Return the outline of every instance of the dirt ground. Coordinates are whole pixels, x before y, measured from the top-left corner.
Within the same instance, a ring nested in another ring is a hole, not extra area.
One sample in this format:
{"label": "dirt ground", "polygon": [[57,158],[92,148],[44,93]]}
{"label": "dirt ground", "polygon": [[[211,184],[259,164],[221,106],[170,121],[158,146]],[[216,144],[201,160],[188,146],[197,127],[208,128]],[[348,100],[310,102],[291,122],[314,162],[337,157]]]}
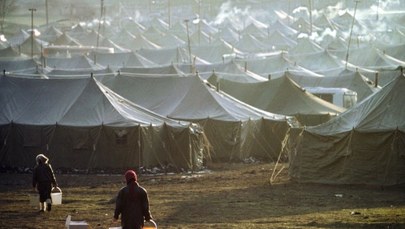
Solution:
{"label": "dirt ground", "polygon": [[[139,183],[148,190],[152,214],[159,228],[167,229],[230,228],[376,228],[405,228],[405,186],[385,187],[354,185],[338,185],[300,184],[289,180],[287,169],[282,170],[271,185],[270,178],[273,173],[274,164],[257,163],[247,164],[211,164],[204,172],[158,175],[139,175]],[[86,221],[93,228],[107,228],[120,225],[112,220],[114,205],[114,198],[118,191],[124,184],[123,175],[87,175],[57,174],[58,183],[63,192],[62,205],[54,205],[51,212],[39,213],[37,206],[30,205],[29,194],[33,193],[31,186],[31,174],[14,174],[0,173],[0,228],[64,228],[65,220],[69,214],[74,221]]]}

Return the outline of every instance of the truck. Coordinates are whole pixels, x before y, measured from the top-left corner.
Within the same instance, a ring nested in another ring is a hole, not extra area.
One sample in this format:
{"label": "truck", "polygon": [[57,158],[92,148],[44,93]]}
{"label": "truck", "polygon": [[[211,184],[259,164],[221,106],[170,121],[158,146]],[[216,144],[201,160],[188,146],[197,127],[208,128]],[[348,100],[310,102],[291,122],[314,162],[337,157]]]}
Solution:
{"label": "truck", "polygon": [[342,88],[322,87],[305,87],[304,89],[308,92],[324,100],[341,107],[347,108],[347,109],[351,107],[357,103],[357,92],[354,91],[346,88]]}

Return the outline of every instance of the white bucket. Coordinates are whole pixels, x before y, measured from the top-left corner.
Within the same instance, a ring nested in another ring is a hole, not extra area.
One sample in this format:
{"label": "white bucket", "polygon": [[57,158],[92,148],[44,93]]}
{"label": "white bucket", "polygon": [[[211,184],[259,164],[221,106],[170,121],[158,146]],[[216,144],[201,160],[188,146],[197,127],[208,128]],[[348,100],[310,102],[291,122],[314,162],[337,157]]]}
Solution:
{"label": "white bucket", "polygon": [[51,194],[52,204],[55,205],[61,205],[62,203],[62,192],[60,188],[58,187],[54,188],[53,187]]}

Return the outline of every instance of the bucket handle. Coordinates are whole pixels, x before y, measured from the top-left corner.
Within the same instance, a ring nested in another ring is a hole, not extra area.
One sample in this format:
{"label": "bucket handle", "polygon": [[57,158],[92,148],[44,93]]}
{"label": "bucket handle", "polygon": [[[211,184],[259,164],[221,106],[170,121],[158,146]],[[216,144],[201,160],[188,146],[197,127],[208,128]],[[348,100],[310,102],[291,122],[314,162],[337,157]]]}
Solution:
{"label": "bucket handle", "polygon": [[51,192],[54,193],[62,193],[62,191],[59,187],[55,187],[53,188],[52,188]]}
{"label": "bucket handle", "polygon": [[157,229],[157,225],[155,221],[153,220],[149,220],[149,222],[150,222],[154,225],[155,229]]}

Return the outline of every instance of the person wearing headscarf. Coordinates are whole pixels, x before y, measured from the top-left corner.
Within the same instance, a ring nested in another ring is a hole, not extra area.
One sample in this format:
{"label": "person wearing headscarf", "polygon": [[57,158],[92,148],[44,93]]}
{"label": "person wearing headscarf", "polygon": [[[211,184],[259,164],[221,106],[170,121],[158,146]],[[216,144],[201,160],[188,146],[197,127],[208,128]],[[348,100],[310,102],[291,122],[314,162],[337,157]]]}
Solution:
{"label": "person wearing headscarf", "polygon": [[121,214],[121,225],[123,229],[142,229],[144,225],[144,221],[148,221],[153,220],[149,208],[149,203],[148,194],[145,188],[142,187],[138,184],[136,172],[132,170],[128,170],[125,174],[127,185],[121,189],[118,193],[116,200],[116,205],[114,215],[114,221],[118,220]]}
{"label": "person wearing headscarf", "polygon": [[57,187],[57,184],[54,172],[48,158],[44,154],[40,154],[36,156],[36,165],[33,170],[33,174],[32,185],[34,190],[38,191],[39,195],[40,205],[40,212],[45,212],[45,202],[46,204],[46,210],[51,211],[52,202],[51,197],[51,192],[53,187]]}

